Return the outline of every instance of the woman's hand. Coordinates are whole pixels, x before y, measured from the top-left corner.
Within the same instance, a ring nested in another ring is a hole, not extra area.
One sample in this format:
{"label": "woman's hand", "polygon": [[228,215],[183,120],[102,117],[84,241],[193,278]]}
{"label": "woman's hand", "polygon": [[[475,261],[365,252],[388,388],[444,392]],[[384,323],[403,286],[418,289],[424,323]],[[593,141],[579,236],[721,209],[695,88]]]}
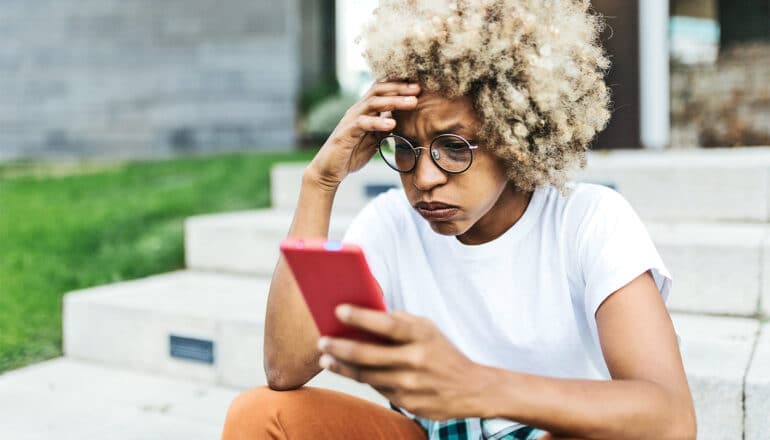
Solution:
{"label": "woman's hand", "polygon": [[538,438],[538,440],[584,440],[582,439],[581,439],[570,437],[569,438],[565,437],[557,437],[550,433],[546,433],[546,434]]}
{"label": "woman's hand", "polygon": [[[360,382],[369,384],[394,404],[418,416],[435,420],[446,420],[454,418],[471,417],[478,413],[479,404],[484,398],[484,389],[491,386],[491,376],[485,374],[484,367],[471,361],[454,346],[430,320],[400,311],[389,313],[342,304],[336,310],[338,318],[344,323],[393,340],[397,344],[390,346],[360,342],[348,339],[323,337],[319,339],[319,349],[324,352],[319,363],[322,367]],[[345,316],[345,307],[349,307],[349,314]]]}
{"label": "woman's hand", "polygon": [[376,82],[358,102],[349,108],[335,129],[316,155],[308,168],[310,175],[326,188],[334,190],[347,175],[362,168],[376,152],[377,142],[388,132],[395,128],[396,122],[391,116],[392,110],[411,110],[415,108],[420,90],[419,85],[400,82]]}

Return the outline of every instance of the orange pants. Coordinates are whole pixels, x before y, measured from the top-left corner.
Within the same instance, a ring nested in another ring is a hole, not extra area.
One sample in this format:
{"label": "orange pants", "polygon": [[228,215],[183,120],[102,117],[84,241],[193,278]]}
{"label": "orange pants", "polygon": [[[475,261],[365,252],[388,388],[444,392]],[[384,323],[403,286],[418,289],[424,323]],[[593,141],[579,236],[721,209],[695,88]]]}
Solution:
{"label": "orange pants", "polygon": [[222,436],[222,440],[237,440],[288,439],[292,440],[313,439],[389,439],[426,440],[427,434],[419,424],[400,413],[372,402],[333,390],[306,386],[290,391],[275,391],[266,386],[262,386],[243,393],[234,400],[228,411]]}

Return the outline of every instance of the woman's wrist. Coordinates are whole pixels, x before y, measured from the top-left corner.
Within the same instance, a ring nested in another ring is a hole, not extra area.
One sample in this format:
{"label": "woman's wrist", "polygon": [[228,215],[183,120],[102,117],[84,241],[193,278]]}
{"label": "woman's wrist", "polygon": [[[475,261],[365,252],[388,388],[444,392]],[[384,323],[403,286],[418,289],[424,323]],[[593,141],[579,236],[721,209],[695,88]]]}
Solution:
{"label": "woman's wrist", "polygon": [[302,179],[302,186],[322,191],[325,193],[335,194],[340,182],[335,181],[326,177],[318,171],[312,162],[304,171]]}
{"label": "woman's wrist", "polygon": [[[517,373],[499,368],[478,364],[473,373],[474,380],[477,386],[476,392],[481,398],[474,403],[476,417],[485,418],[511,418],[510,410],[517,403],[515,398],[524,390],[518,389],[520,376]],[[512,389],[516,392],[511,393]]]}
{"label": "woman's wrist", "polygon": [[490,404],[490,400],[491,394],[495,388],[499,386],[500,377],[498,377],[496,369],[491,367],[474,362],[473,366],[468,371],[469,379],[467,384],[474,389],[470,389],[468,394],[469,398],[465,403],[465,410],[468,414],[468,417],[491,418],[495,417],[499,409]]}

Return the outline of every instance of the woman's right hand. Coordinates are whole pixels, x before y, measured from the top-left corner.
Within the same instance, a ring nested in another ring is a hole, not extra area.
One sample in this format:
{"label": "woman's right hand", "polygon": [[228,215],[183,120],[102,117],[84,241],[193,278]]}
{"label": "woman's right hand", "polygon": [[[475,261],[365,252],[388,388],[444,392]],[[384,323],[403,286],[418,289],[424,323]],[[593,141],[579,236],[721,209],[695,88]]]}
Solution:
{"label": "woman's right hand", "polygon": [[326,189],[334,190],[347,175],[360,169],[369,161],[376,151],[377,144],[382,137],[395,128],[396,124],[391,112],[395,110],[413,110],[417,104],[417,96],[420,92],[419,84],[399,82],[376,82],[358,102],[350,107],[327,140],[311,162],[306,172]]}

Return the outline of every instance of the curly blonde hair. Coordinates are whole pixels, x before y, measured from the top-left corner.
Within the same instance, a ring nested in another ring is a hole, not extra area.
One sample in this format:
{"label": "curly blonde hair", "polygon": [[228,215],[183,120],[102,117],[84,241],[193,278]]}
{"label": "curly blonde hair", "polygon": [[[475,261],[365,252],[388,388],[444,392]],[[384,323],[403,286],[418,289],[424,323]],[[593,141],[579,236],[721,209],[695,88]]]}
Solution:
{"label": "curly blonde hair", "polygon": [[474,109],[482,122],[480,135],[483,144],[506,163],[508,178],[520,189],[530,191],[542,184],[551,183],[563,192],[573,168],[587,166],[586,152],[594,136],[604,128],[609,118],[609,94],[603,78],[610,64],[597,39],[603,23],[590,9],[590,0],[381,0],[372,19],[365,27],[358,41],[363,42],[364,54],[376,78],[406,79],[421,83],[425,89],[449,98],[467,95],[472,98]]}

